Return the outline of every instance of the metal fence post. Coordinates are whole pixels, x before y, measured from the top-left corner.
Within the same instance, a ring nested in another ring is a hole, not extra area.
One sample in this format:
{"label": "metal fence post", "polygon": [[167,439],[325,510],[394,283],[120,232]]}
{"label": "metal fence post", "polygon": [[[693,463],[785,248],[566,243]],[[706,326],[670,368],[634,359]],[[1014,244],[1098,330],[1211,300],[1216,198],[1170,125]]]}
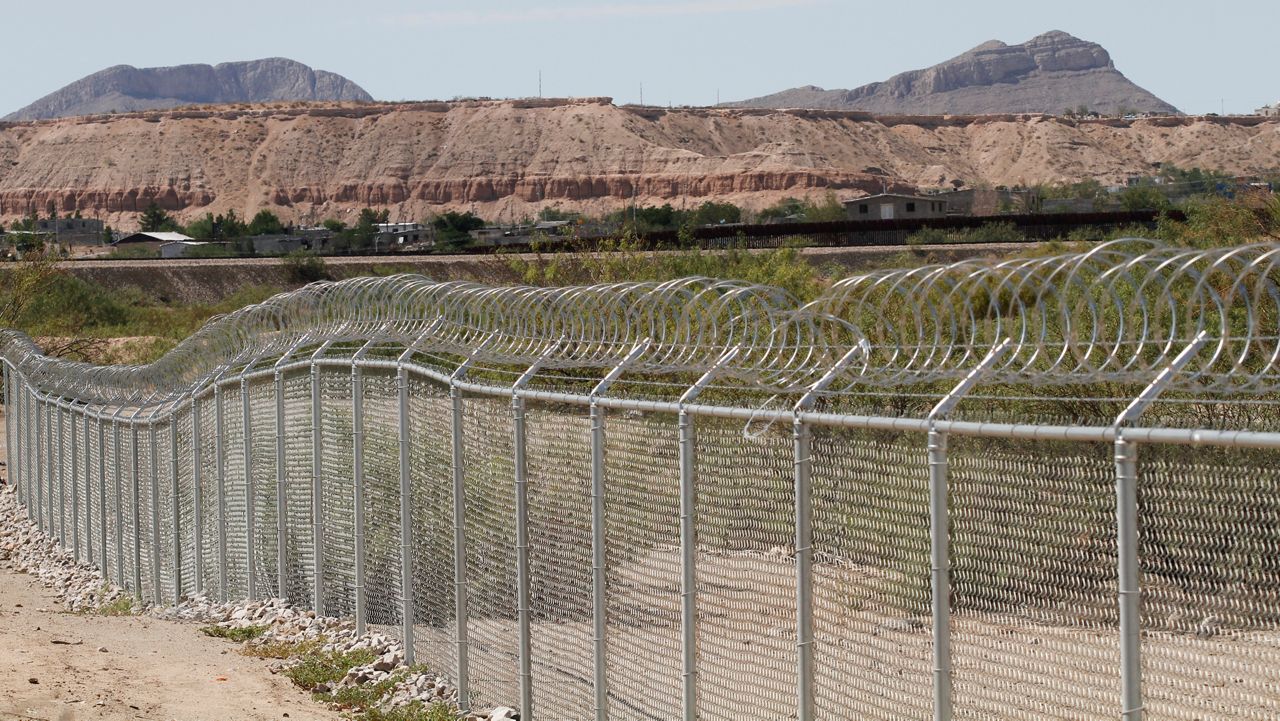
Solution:
{"label": "metal fence post", "polygon": [[469,688],[468,627],[468,594],[465,519],[465,497],[463,410],[461,391],[455,381],[461,376],[457,376],[450,388],[451,410],[451,442],[454,528],[455,604],[457,674],[459,697],[459,709],[464,712],[470,712]]}
{"label": "metal fence post", "polygon": [[519,394],[542,368],[546,361],[561,345],[563,338],[550,348],[516,380],[512,387],[513,451],[515,495],[517,584],[520,696],[519,706],[521,719],[533,720],[532,631],[529,550],[530,550],[525,406],[525,399]]}
{"label": "metal fence post", "polygon": [[397,359],[396,372],[398,397],[399,467],[400,520],[401,540],[401,596],[402,630],[406,664],[413,665],[415,661],[414,634],[415,612],[413,588],[414,565],[413,554],[412,487],[410,455],[410,427],[408,370],[405,365],[426,338],[440,324],[438,319],[412,343],[408,345]]}
{"label": "metal fence post", "polygon": [[94,541],[92,525],[92,509],[93,505],[92,482],[92,461],[90,427],[90,415],[87,406],[82,409],[84,461],[83,471],[84,475],[85,506],[84,523],[86,561],[92,566],[94,559]]}
{"label": "metal fence post", "polygon": [[1143,699],[1141,687],[1140,591],[1140,560],[1138,554],[1137,501],[1137,462],[1136,445],[1118,436],[1115,443],[1117,540],[1118,556],[1118,583],[1122,710],[1121,718],[1127,721],[1141,721],[1143,709]]}
{"label": "metal fence post", "polygon": [[703,391],[721,370],[739,354],[741,348],[735,347],[728,351],[680,397],[678,404],[680,408],[677,419],[679,451],[680,481],[681,612],[682,690],[682,718],[686,721],[694,721],[697,717],[697,628],[696,583],[697,540],[696,529],[696,436],[692,417],[685,407]]}
{"label": "metal fence post", "polygon": [[158,432],[154,416],[158,409],[148,416],[149,465],[151,520],[151,528],[152,534],[150,555],[152,578],[152,591],[153,601],[158,607],[162,602],[162,587],[160,567],[161,543],[159,498],[158,449]]}
{"label": "metal fence post", "polygon": [[19,501],[23,501],[21,489],[17,482],[19,474],[15,473],[15,461],[16,445],[13,440],[14,429],[20,426],[20,422],[16,417],[15,407],[11,385],[12,381],[7,363],[0,361],[0,386],[3,390],[3,402],[6,421],[5,430],[5,439],[7,454],[6,462],[7,480],[18,492]]}
{"label": "metal fence post", "polygon": [[106,424],[101,415],[97,418],[98,443],[99,515],[99,545],[100,567],[105,581],[108,576],[108,561],[107,536],[108,532],[106,478],[107,474],[106,461]]}
{"label": "metal fence post", "polygon": [[240,384],[240,393],[242,404],[242,422],[243,434],[242,451],[244,464],[246,537],[246,599],[255,599],[257,595],[256,581],[255,524],[255,493],[252,466],[253,459],[252,442],[252,424],[251,403],[247,380],[242,373]]}
{"label": "metal fence post", "polygon": [[809,425],[798,418],[793,422],[795,524],[796,528],[795,552],[797,572],[797,665],[798,703],[797,720],[802,721],[815,721],[813,650],[813,598],[812,565],[811,441],[812,437]]}
{"label": "metal fence post", "polygon": [[124,548],[123,544],[124,530],[124,507],[122,493],[122,470],[124,465],[119,418],[124,409],[119,407],[112,417],[113,431],[113,461],[114,499],[115,503],[114,524],[115,555],[116,567],[116,583],[121,587],[127,587],[124,571]]}
{"label": "metal fence post", "polygon": [[193,395],[191,409],[192,449],[192,494],[193,516],[193,573],[194,577],[193,590],[196,596],[202,596],[204,591],[203,542],[204,519],[203,506],[203,489],[201,428],[202,424],[202,401]]}
{"label": "metal fence post", "polygon": [[47,458],[46,468],[47,484],[47,509],[48,525],[45,533],[51,537],[57,538],[57,524],[55,520],[55,514],[57,507],[55,499],[58,495],[55,491],[56,476],[54,462],[55,437],[53,419],[53,403],[47,398],[45,404],[45,454]]}
{"label": "metal fence post", "polygon": [[933,717],[935,721],[950,721],[953,715],[951,641],[950,571],[948,461],[948,438],[946,433],[935,429],[934,421],[949,417],[959,403],[996,365],[1014,344],[1006,337],[991,349],[978,365],[935,405],[927,417],[929,424],[927,443],[931,561],[931,605],[933,640]]}
{"label": "metal fence post", "polygon": [[179,461],[178,456],[179,450],[177,412],[176,407],[170,410],[170,460],[172,523],[172,557],[173,597],[175,606],[181,602],[182,592],[182,579],[180,499]]}
{"label": "metal fence post", "polygon": [[460,711],[465,713],[471,711],[469,682],[468,575],[467,571],[466,518],[466,496],[464,459],[465,443],[463,421],[463,400],[459,384],[484,344],[481,344],[454,372],[450,378],[451,422],[451,451],[454,539],[455,607],[458,703]]}
{"label": "metal fence post", "polygon": [[56,481],[58,503],[57,508],[57,538],[61,547],[65,549],[68,536],[66,526],[66,470],[63,452],[66,446],[65,419],[62,405],[65,399],[60,397],[54,405],[53,410],[57,415],[57,442],[51,445],[51,452],[54,456],[57,470]]}
{"label": "metal fence post", "polygon": [[1122,720],[1127,721],[1142,721],[1144,708],[1141,674],[1141,592],[1137,490],[1138,480],[1136,444],[1124,438],[1124,427],[1135,422],[1169,385],[1174,378],[1208,342],[1208,331],[1201,331],[1150,383],[1118,416],[1113,426],[1115,433],[1115,451],[1119,627],[1120,643]]}
{"label": "metal fence post", "polygon": [[[60,467],[60,471],[65,493],[66,487],[65,483],[69,480],[71,485],[71,523],[72,555],[75,562],[80,562],[80,498],[79,485],[77,477],[79,466],[79,446],[76,421],[74,415],[74,405],[70,405],[67,410],[68,419],[67,424],[70,428],[70,468],[69,479]],[[60,412],[59,424],[60,430],[60,441],[66,443],[66,438],[63,432],[62,417]]]}
{"label": "metal fence post", "polygon": [[821,377],[810,387],[793,408],[793,440],[795,524],[795,538],[797,621],[796,635],[797,657],[797,721],[815,721],[814,679],[813,579],[812,518],[812,435],[810,426],[801,415],[813,407],[821,393],[859,356],[865,357],[870,350],[865,340],[849,350]]}
{"label": "metal fence post", "polygon": [[591,428],[592,566],[593,608],[593,683],[596,721],[606,721],[609,712],[607,676],[607,621],[605,472],[605,409],[596,402],[618,378],[646,352],[652,343],[647,337],[636,345],[593,389],[590,395],[589,416]]}
{"label": "metal fence post", "polygon": [[[397,369],[398,396],[399,456],[399,474],[401,542],[401,572],[402,632],[407,664],[412,665],[415,661],[414,638],[413,560],[413,535],[410,452],[409,387],[407,371],[403,364],[405,356],[402,356]],[[404,353],[411,354],[411,348]]]}
{"label": "metal fence post", "polygon": [[332,342],[326,340],[311,356],[310,370],[312,467],[311,482],[311,494],[312,500],[311,517],[313,549],[313,608],[318,616],[325,616],[324,589],[324,551],[323,454],[321,386],[321,370],[318,361],[324,354]]}
{"label": "metal fence post", "polygon": [[286,353],[279,358],[273,367],[273,385],[275,397],[275,437],[276,499],[277,590],[279,598],[288,600],[288,523],[286,425],[283,368],[299,347],[305,345],[310,338],[305,334],[293,344]]}
{"label": "metal fence post", "polygon": [[132,516],[133,564],[132,562],[133,590],[136,596],[141,599],[142,595],[141,572],[141,555],[140,472],[139,432],[137,423],[138,408],[130,419],[131,430],[132,482],[131,496]]}
{"label": "metal fence post", "polygon": [[41,531],[48,534],[48,530],[44,527],[44,521],[47,515],[44,508],[51,497],[45,498],[45,480],[43,476],[48,472],[47,464],[41,469],[42,448],[46,441],[47,429],[47,423],[41,423],[42,419],[46,414],[42,412],[40,399],[32,388],[32,411],[35,439],[34,454],[32,460],[32,477],[36,490],[36,508],[35,519]]}
{"label": "metal fence post", "polygon": [[215,495],[216,509],[218,581],[219,598],[225,602],[228,597],[227,522],[225,489],[226,483],[225,414],[222,386],[220,382],[214,382],[214,400],[215,426],[214,430],[215,456]]}
{"label": "metal fence post", "polygon": [[365,582],[365,518],[363,454],[364,444],[363,372],[360,362],[374,341],[368,340],[351,358],[351,375],[353,462],[354,564],[355,584],[355,628],[357,636],[365,633],[367,614]]}

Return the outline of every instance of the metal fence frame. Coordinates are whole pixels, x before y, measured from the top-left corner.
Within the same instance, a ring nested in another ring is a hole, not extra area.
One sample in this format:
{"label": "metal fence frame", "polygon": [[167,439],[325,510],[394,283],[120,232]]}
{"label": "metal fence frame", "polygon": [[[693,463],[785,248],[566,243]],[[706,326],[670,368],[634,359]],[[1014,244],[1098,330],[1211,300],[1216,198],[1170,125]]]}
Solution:
{"label": "metal fence frame", "polygon": [[[358,632],[366,629],[364,387],[365,371],[395,374],[401,565],[400,630],[412,661],[416,607],[411,579],[415,562],[411,499],[410,380],[428,381],[447,391],[450,407],[456,666],[445,670],[460,688],[459,705],[470,710],[469,643],[464,405],[471,396],[509,400],[511,415],[518,638],[519,711],[526,721],[535,715],[531,658],[530,545],[524,409],[531,403],[580,409],[590,418],[593,660],[594,719],[610,718],[610,679],[607,672],[605,490],[609,481],[604,442],[609,414],[632,411],[670,416],[679,436],[681,705],[684,720],[698,717],[696,625],[698,617],[696,511],[695,428],[700,418],[788,424],[792,429],[796,581],[796,719],[815,720],[812,433],[814,428],[877,430],[919,435],[927,444],[933,652],[933,719],[952,719],[948,439],[954,437],[1107,444],[1114,448],[1120,654],[1121,718],[1133,721],[1143,718],[1139,605],[1141,601],[1137,517],[1138,448],[1156,444],[1280,450],[1280,432],[1135,426],[1142,413],[1194,365],[1215,338],[1203,327],[1149,372],[1146,388],[1111,425],[1080,426],[952,420],[952,412],[965,396],[1008,366],[1018,346],[1009,336],[999,337],[959,375],[951,390],[922,418],[815,410],[852,369],[864,369],[873,349],[866,341],[852,345],[797,386],[788,409],[698,403],[698,396],[748,353],[742,345],[712,348],[707,361],[682,366],[702,374],[674,400],[656,400],[610,391],[660,344],[643,337],[617,356],[589,392],[537,388],[533,382],[558,355],[563,339],[548,339],[512,384],[467,378],[492,338],[471,342],[464,361],[450,369],[426,358],[432,352],[458,353],[459,345],[440,341],[441,316],[407,340],[380,327],[326,336],[314,328],[275,350],[258,350],[175,394],[152,392],[129,403],[54,391],[29,363],[11,355],[1,357],[10,477],[34,521],[110,580],[142,596],[145,549],[152,602],[179,601],[187,591],[228,598],[227,458],[242,453],[245,472],[246,590],[251,599],[263,589],[255,559],[255,485],[251,436],[268,430],[254,426],[249,389],[254,382],[268,383],[274,398],[275,541],[280,550],[288,545],[285,375],[306,374],[310,379],[310,458],[312,607],[325,614],[322,495],[321,378],[326,369],[350,374],[353,455],[355,619]],[[205,538],[200,434],[212,403],[217,539]],[[184,555],[178,424],[191,423],[192,553]],[[224,405],[240,394],[244,448],[225,447]],[[161,487],[171,494],[171,548],[161,548]],[[278,552],[274,592],[286,595],[286,553]],[[217,559],[217,588],[205,588],[205,551]],[[387,358],[370,353],[379,344],[401,349]],[[132,518],[126,523],[122,483],[126,483]],[[97,438],[98,464],[91,464],[91,439]],[[106,563],[110,542],[115,547],[115,569]],[[126,574],[125,529],[132,546]],[[151,457],[139,457],[143,438]],[[146,500],[151,519],[139,516]],[[122,430],[130,440],[123,454]],[[335,340],[349,343],[335,352]]]}

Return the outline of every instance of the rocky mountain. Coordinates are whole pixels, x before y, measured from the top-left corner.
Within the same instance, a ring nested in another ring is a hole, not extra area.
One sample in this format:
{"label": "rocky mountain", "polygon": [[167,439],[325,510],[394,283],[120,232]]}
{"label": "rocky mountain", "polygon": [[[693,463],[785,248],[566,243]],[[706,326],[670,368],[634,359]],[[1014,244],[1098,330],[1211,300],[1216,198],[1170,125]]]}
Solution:
{"label": "rocky mountain", "polygon": [[1016,46],[993,40],[933,67],[903,73],[884,81],[849,90],[826,90],[811,85],[725,105],[732,107],[783,108],[811,108],[866,111],[875,113],[936,115],[949,114],[1058,113],[1083,106],[1102,113],[1136,112],[1177,113],[1177,109],[1130,81],[1115,66],[1108,52],[1101,46],[1055,30]]}
{"label": "rocky mountain", "polygon": [[1030,115],[929,117],[804,110],[618,108],[606,99],[395,104],[317,104],[169,110],[0,125],[0,220],[7,223],[34,210],[101,217],[117,227],[136,228],[138,212],[154,200],[184,221],[233,209],[245,218],[266,207],[287,221],[350,220],[364,207],[387,208],[395,219],[422,219],[446,210],[473,211],[488,219],[517,220],[549,207],[599,214],[636,203],[690,205],[716,199],[758,209],[787,196],[820,196],[832,190],[842,199],[892,189],[999,186],[1094,179],[1121,185],[1129,175],[1149,175],[1157,163],[1216,169],[1244,176],[1280,168],[1280,120],[1257,117],[1228,118],[1175,116],[1133,120],[1081,120]]}
{"label": "rocky mountain", "polygon": [[142,69],[126,65],[118,65],[87,76],[5,117],[5,121],[34,120],[93,114],[171,108],[187,105],[281,101],[372,101],[371,96],[359,86],[342,76],[322,70],[315,70],[301,63],[283,58],[269,58],[255,61],[224,63],[214,66],[198,64]]}

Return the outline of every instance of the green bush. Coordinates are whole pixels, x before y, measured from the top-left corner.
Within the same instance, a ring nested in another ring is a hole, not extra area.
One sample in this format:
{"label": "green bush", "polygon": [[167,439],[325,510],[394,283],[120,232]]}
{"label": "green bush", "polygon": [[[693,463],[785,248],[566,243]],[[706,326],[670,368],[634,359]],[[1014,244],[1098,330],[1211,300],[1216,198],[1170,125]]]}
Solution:
{"label": "green bush", "polygon": [[286,276],[290,283],[303,284],[330,279],[330,274],[323,258],[306,251],[294,251],[284,256],[283,260]]}

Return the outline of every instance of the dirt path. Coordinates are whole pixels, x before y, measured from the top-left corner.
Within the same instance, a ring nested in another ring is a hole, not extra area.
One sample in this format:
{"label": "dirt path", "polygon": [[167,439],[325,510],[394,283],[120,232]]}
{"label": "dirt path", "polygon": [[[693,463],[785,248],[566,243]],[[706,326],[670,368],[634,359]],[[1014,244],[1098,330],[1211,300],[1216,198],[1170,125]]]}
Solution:
{"label": "dirt path", "polygon": [[203,636],[194,625],[137,617],[82,616],[68,613],[55,603],[52,594],[31,577],[0,570],[0,719],[37,719],[50,721],[147,719],[185,721],[271,720],[286,718],[305,721],[336,718],[285,679],[268,673],[265,662],[240,655],[232,643]]}
{"label": "dirt path", "polygon": [[[264,661],[239,655],[235,644],[201,635],[197,626],[143,617],[109,617],[71,614],[54,600],[54,594],[31,576],[0,568],[0,721],[21,720],[58,721],[106,720],[204,721],[331,720],[337,718],[284,678],[270,674]],[[0,462],[4,462],[4,417],[0,411]]]}

